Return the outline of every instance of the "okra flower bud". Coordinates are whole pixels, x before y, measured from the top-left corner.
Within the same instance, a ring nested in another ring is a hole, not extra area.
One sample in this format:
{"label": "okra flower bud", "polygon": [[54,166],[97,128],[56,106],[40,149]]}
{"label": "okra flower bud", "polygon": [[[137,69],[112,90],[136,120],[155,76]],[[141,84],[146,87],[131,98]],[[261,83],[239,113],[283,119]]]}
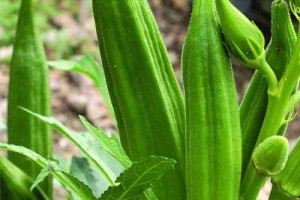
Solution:
{"label": "okra flower bud", "polygon": [[260,30],[252,23],[236,8],[231,4],[229,0],[217,0],[217,7],[221,26],[225,39],[227,45],[229,50],[233,57],[234,57],[247,65],[247,67],[256,68],[257,63],[264,57],[264,48],[265,42],[264,37]]}
{"label": "okra flower bud", "polygon": [[285,137],[279,136],[272,136],[263,141],[254,151],[252,158],[253,163],[255,166],[256,170],[263,174],[267,176],[271,176],[280,173],[284,168],[286,164],[288,156],[289,150],[289,145],[288,141]]}
{"label": "okra flower bud", "polygon": [[233,57],[240,61],[248,67],[250,68],[259,70],[265,75],[269,85],[269,94],[276,94],[278,89],[276,76],[266,61],[265,56],[265,52],[264,48],[265,44],[265,40],[262,33],[255,24],[251,22],[236,8],[231,4],[229,0],[217,0],[216,4],[219,16],[219,19],[226,43],[229,50]]}

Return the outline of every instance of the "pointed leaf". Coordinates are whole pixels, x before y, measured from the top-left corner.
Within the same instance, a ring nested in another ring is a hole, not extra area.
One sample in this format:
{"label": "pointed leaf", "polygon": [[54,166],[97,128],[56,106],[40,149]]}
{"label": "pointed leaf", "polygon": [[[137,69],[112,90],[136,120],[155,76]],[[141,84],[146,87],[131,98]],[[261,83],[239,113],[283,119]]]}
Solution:
{"label": "pointed leaf", "polygon": [[65,71],[78,72],[83,74],[89,77],[94,83],[101,94],[113,118],[115,118],[114,113],[109,94],[104,74],[104,72],[100,66],[95,61],[92,56],[84,56],[84,57],[78,60],[69,61],[65,60],[55,61],[50,61],[49,60],[48,65],[53,67],[54,68]]}
{"label": "pointed leaf", "polygon": [[48,164],[40,173],[37,177],[36,179],[30,188],[30,192],[31,191],[36,187],[40,184],[39,183],[43,182],[45,178],[49,175],[51,171],[50,170],[50,166],[52,166]]}
{"label": "pointed leaf", "polygon": [[146,189],[150,188],[152,184],[160,178],[169,170],[173,168],[176,163],[176,161],[172,159],[168,159],[163,157],[152,157],[140,162],[134,163],[131,167],[118,177],[117,181],[120,182],[120,185],[111,187],[102,195],[100,199],[103,200],[113,199],[117,200],[126,199],[130,199],[139,197]]}
{"label": "pointed leaf", "polygon": [[126,168],[130,167],[132,163],[128,156],[126,155],[125,151],[122,146],[120,142],[117,137],[113,134],[111,134],[111,137],[108,137],[102,129],[98,128],[98,129],[93,126],[82,116],[80,116],[80,119],[83,124],[86,128],[96,139],[100,144],[103,149],[109,153],[109,154],[122,163],[122,165]]}
{"label": "pointed leaf", "polygon": [[[50,173],[57,178],[56,179],[62,183],[68,190],[75,194],[78,198],[83,199],[96,200],[96,199],[93,195],[91,189],[86,185],[70,174],[67,173],[62,170],[61,169],[59,165],[54,162],[52,162],[54,170]],[[24,147],[19,146],[0,143],[0,149],[9,151],[21,154],[29,158],[34,161],[42,167],[45,168],[48,164],[51,161],[46,159],[38,154]]]}

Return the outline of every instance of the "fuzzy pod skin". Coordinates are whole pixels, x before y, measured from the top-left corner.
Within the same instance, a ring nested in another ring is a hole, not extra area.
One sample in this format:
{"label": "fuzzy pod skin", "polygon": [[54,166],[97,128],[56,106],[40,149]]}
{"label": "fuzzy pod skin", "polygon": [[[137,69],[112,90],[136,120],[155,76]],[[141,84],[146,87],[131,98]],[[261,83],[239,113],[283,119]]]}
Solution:
{"label": "fuzzy pod skin", "polygon": [[237,97],[232,73],[231,64],[222,44],[221,34],[217,23],[214,0],[196,0],[194,3],[191,21],[184,47],[183,54],[183,77],[185,93],[186,111],[186,169],[187,199],[192,200],[198,199],[209,200],[227,200],[238,199],[241,169],[241,135],[239,122]]}
{"label": "fuzzy pod skin", "polygon": [[[293,199],[298,199],[300,196],[300,175],[299,171],[300,167],[300,144],[299,139],[295,147],[289,156],[285,169],[279,174],[273,177],[272,182],[273,184],[277,186],[281,190],[277,190],[276,192],[280,192]],[[270,198],[270,200],[273,200],[273,198]],[[271,191],[274,192],[276,191]]]}
{"label": "fuzzy pod skin", "polygon": [[158,199],[176,199],[180,200],[185,199],[184,172],[184,105],[183,98],[167,55],[166,49],[164,45],[153,15],[146,0],[93,0],[93,9],[103,66],[110,95],[115,112],[122,144],[130,158],[134,161],[142,159],[153,155],[160,156],[164,156],[175,159],[178,163],[174,171],[169,172],[159,183],[154,185],[153,189]]}
{"label": "fuzzy pod skin", "polygon": [[[8,142],[11,144],[23,146],[28,148],[36,152],[45,157],[52,156],[52,139],[49,127],[39,120],[21,110],[19,107],[23,107],[45,116],[50,116],[50,99],[48,77],[48,69],[46,65],[46,59],[44,51],[36,30],[34,22],[34,10],[32,0],[22,0],[19,16],[10,71],[9,93],[8,102]],[[18,154],[10,153],[8,155],[9,160],[26,173],[30,178],[36,178],[42,168],[27,159],[21,158]],[[52,189],[52,178],[48,178],[40,185],[50,198],[51,197]]]}
{"label": "fuzzy pod skin", "polygon": [[[244,174],[255,146],[259,131],[260,131],[267,107],[268,99],[267,91],[268,87],[267,82],[262,72],[256,71],[250,83],[250,85],[242,101],[240,108],[240,116],[242,133],[243,159],[243,174]],[[275,0],[272,5],[272,38],[266,51],[266,59],[267,61],[274,71],[278,79],[280,79],[291,57],[296,41],[296,36],[287,5],[283,0]]]}

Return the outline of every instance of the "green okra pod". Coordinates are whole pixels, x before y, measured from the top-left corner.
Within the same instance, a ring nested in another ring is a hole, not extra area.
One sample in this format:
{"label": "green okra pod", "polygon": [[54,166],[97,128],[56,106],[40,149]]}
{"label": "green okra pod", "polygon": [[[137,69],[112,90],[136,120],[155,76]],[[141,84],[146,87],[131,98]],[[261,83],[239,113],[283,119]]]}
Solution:
{"label": "green okra pod", "polygon": [[[19,106],[26,108],[42,115],[47,116],[50,114],[50,100],[48,78],[48,68],[46,65],[46,60],[44,51],[36,30],[34,20],[34,10],[32,0],[22,0],[19,16],[10,71],[9,93],[8,100],[8,142],[11,144],[20,145],[31,149],[46,157],[51,156],[52,148],[52,139],[50,129],[41,121],[29,115],[20,109]],[[13,153],[9,153],[8,156],[10,161],[25,172],[29,177],[34,178],[38,175],[41,169],[38,165]],[[42,188],[50,198],[52,191],[52,181],[50,177],[42,183]]]}
{"label": "green okra pod", "polygon": [[[266,112],[268,100],[267,89],[268,88],[266,80],[264,76],[260,71],[256,71],[252,79],[249,87],[242,101],[240,108],[240,115],[242,134],[243,158],[243,175],[249,162],[253,150]],[[280,79],[291,57],[296,41],[296,36],[286,2],[281,0],[275,0],[272,5],[272,38],[266,50],[266,60],[270,65],[274,71],[278,79]]]}
{"label": "green okra pod", "polygon": [[186,111],[186,174],[187,199],[193,200],[197,199],[210,200],[215,200],[219,199],[226,200],[238,199],[241,170],[241,136],[238,112],[238,105],[230,61],[224,49],[216,17],[215,0],[194,0],[192,16],[183,52],[183,76],[185,93]]}
{"label": "green okra pod", "polygon": [[159,199],[185,199],[184,174],[184,107],[183,98],[167,55],[167,52],[163,42],[153,15],[146,0],[93,0],[93,8],[101,56],[109,91],[117,120],[121,142],[130,158],[134,161],[139,160],[153,155],[160,156],[164,156],[175,159],[178,163],[175,170],[169,173],[158,183],[154,185],[153,190]]}

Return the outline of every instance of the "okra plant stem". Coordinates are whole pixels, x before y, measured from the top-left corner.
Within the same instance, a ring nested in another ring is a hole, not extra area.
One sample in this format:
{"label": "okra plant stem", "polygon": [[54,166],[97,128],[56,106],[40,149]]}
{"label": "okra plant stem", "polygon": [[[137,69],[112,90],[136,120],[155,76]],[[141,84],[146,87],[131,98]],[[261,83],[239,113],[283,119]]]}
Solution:
{"label": "okra plant stem", "polygon": [[[300,35],[298,32],[298,37],[294,53],[289,64],[285,73],[281,79],[279,83],[279,93],[275,95],[269,94],[267,99],[269,100],[268,105],[267,111],[258,139],[256,143],[256,146],[264,140],[269,137],[277,134],[281,126],[285,123],[286,111],[289,105],[289,104],[293,90],[298,81],[300,74],[299,66],[300,56]],[[245,176],[243,179],[241,189],[241,194],[242,196],[251,192],[257,186],[249,181],[258,173],[254,168],[251,163],[249,163]]]}
{"label": "okra plant stem", "polygon": [[260,69],[261,72],[265,77],[267,81],[268,85],[268,94],[270,95],[274,95],[278,94],[279,89],[278,84],[278,82],[276,76],[274,72],[267,62],[265,58],[264,58],[261,65],[262,65]]}

